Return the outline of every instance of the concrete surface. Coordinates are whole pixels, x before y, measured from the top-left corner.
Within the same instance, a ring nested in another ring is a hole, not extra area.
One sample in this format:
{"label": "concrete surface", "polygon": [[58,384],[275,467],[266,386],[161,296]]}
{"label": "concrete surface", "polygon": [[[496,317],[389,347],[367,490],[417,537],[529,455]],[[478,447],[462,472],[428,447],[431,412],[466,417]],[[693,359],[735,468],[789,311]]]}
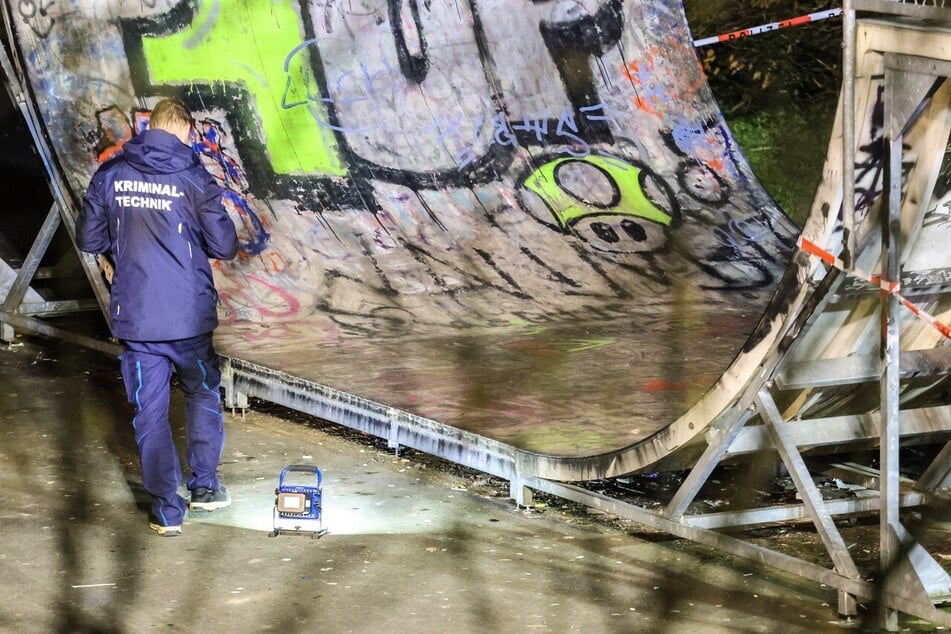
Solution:
{"label": "concrete surface", "polygon": [[[126,403],[113,359],[54,342],[20,338],[14,346],[0,348],[0,625],[4,632],[139,632],[157,628],[182,631],[385,632],[623,632],[654,631],[753,632],[838,630],[855,626],[834,614],[834,592],[726,557],[707,549],[657,534],[634,533],[565,505],[519,511],[505,497],[500,483],[419,454],[394,455],[378,443],[300,415],[277,416],[251,409],[245,416],[226,414],[228,440],[220,472],[235,498],[232,508],[188,516],[181,538],[160,538],[147,529],[147,496],[142,492]],[[324,515],[329,534],[318,540],[295,535],[268,538],[277,476],[285,465],[302,462],[318,465],[324,472]],[[177,394],[172,403],[180,426]]]}

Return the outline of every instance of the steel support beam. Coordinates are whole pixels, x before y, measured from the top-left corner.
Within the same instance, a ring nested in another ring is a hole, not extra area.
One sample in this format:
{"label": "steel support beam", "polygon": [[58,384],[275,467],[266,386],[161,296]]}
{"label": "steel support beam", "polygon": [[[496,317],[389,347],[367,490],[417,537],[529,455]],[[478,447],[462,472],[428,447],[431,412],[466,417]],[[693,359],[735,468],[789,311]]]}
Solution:
{"label": "steel support beam", "polygon": [[925,471],[918,480],[917,487],[923,491],[932,492],[951,487],[951,442],[948,442],[939,452]]}
{"label": "steel support beam", "polygon": [[[699,528],[714,529],[731,528],[776,523],[787,523],[811,521],[808,511],[803,504],[791,504],[736,511],[695,515],[685,515],[682,521]],[[832,516],[849,516],[877,512],[880,508],[880,497],[873,493],[872,495],[848,499],[826,500],[823,505]],[[925,494],[913,492],[902,495],[900,502],[902,508],[922,507],[929,500]]]}
{"label": "steel support beam", "polygon": [[61,222],[58,208],[55,203],[51,207],[32,245],[19,270],[15,279],[2,303],[0,309],[5,312],[15,312],[23,300],[46,252]]}
{"label": "steel support beam", "polygon": [[929,597],[933,601],[948,601],[951,597],[951,577],[921,544],[905,529],[901,527],[897,537],[902,546],[902,557],[889,571],[889,576],[895,584],[907,590],[913,588]]}
{"label": "steel support beam", "polygon": [[[903,271],[901,283],[902,295],[908,298],[921,295],[933,295],[951,292],[951,268],[941,268]],[[837,293],[839,301],[852,296],[865,295],[879,292],[879,288],[873,286],[867,281],[855,278],[847,281]]]}
{"label": "steel support beam", "polygon": [[835,588],[840,592],[867,599],[880,598],[888,607],[931,621],[936,624],[951,627],[951,614],[937,609],[931,601],[921,596],[906,592],[900,587],[880,596],[875,585],[863,579],[852,579],[832,570],[713,531],[692,526],[687,523],[667,518],[660,513],[631,504],[569,484],[554,482],[533,477],[525,477],[525,484],[536,490],[597,509],[679,537],[712,547],[721,551]]}
{"label": "steel support beam", "polygon": [[52,325],[39,319],[22,315],[0,311],[0,323],[7,323],[14,327],[27,332],[43,335],[106,353],[114,356],[121,353],[121,347],[117,344],[87,336],[74,333]]}
{"label": "steel support beam", "polygon": [[729,424],[719,430],[710,442],[704,452],[664,510],[664,515],[671,519],[678,519],[686,512],[687,508],[708,479],[748,420],[752,417],[754,412],[753,408],[747,408]]}
{"label": "steel support beam", "polygon": [[[836,359],[824,359],[786,364],[777,375],[775,381],[776,387],[781,390],[799,390],[874,382],[880,378],[879,358],[871,356],[852,356]],[[899,352],[899,378],[905,380],[917,377],[941,376],[951,373],[951,346],[931,349]]]}
{"label": "steel support beam", "polygon": [[[900,350],[900,304],[897,295],[883,290],[881,296],[881,338],[880,349],[881,373],[880,396],[881,428],[880,437],[881,493],[882,499],[879,534],[880,566],[885,592],[892,592],[895,578],[886,574],[896,563],[901,547],[898,537],[903,531],[899,514],[899,448],[900,396],[899,392],[900,372],[899,360]],[[894,84],[894,72],[886,70],[885,118],[888,126],[886,133],[888,171],[886,216],[881,224],[882,236],[882,278],[884,283],[900,280],[900,232],[902,180],[902,127],[894,118],[892,93]],[[898,613],[882,605],[879,624],[884,630],[895,631],[898,626]]]}
{"label": "steel support beam", "polygon": [[[821,496],[798,449],[785,429],[787,424],[782,418],[768,391],[764,389],[758,395],[756,401],[759,413],[783,462],[786,466],[803,500],[803,504],[832,560],[836,571],[851,579],[859,579],[861,576],[835,523]],[[845,593],[839,593],[839,613],[853,614],[856,610],[854,598]]]}
{"label": "steel support beam", "polygon": [[[868,444],[880,440],[880,413],[874,413],[789,421],[787,432],[801,450],[816,449],[826,446],[839,446]],[[928,436],[932,435],[939,439],[945,439],[951,430],[951,404],[937,407],[901,411],[899,431],[902,437]],[[755,453],[774,448],[766,430],[762,425],[748,426],[741,429],[724,457],[733,457]]]}
{"label": "steel support beam", "polygon": [[925,20],[932,20],[951,24],[951,9],[941,6],[937,6],[937,1],[928,4],[927,0],[918,0],[911,2],[900,0],[851,0],[850,4],[855,10],[910,17]]}
{"label": "steel support beam", "polygon": [[841,257],[847,269],[852,269],[854,259],[855,237],[855,215],[856,171],[855,167],[856,133],[855,111],[856,103],[855,93],[856,59],[856,17],[853,5],[854,0],[843,0],[843,44],[842,125],[843,143],[842,161],[843,187],[842,220],[843,233]]}
{"label": "steel support beam", "polygon": [[17,311],[20,314],[39,317],[69,314],[77,312],[99,310],[98,303],[94,300],[55,300],[57,301],[34,302],[27,302],[21,303]]}

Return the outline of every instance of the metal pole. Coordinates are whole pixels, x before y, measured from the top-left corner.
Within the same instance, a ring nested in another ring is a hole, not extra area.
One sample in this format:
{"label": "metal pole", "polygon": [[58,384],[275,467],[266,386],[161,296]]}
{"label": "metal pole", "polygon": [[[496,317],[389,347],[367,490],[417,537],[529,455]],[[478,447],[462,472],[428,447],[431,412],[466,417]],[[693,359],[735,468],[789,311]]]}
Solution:
{"label": "metal pole", "polygon": [[0,310],[8,312],[16,312],[21,303],[46,252],[61,222],[59,211],[55,202],[49,212],[21,267],[19,272],[7,295],[0,304]]}
{"label": "metal pole", "polygon": [[102,352],[115,356],[121,353],[122,349],[118,344],[71,332],[52,325],[42,320],[31,317],[0,310],[0,322],[7,323],[21,330],[42,335]]}
{"label": "metal pole", "polygon": [[701,488],[705,484],[715,468],[745,425],[754,414],[755,409],[750,406],[737,415],[733,421],[719,430],[704,452],[664,510],[664,515],[671,519],[681,519]]}
{"label": "metal pole", "polygon": [[843,0],[843,83],[842,92],[843,96],[842,115],[843,150],[842,163],[843,193],[842,213],[843,241],[841,257],[847,269],[851,269],[854,264],[855,182],[855,100],[856,50],[856,21],[853,0]]}
{"label": "metal pole", "polygon": [[[901,549],[898,537],[901,533],[899,510],[899,405],[900,303],[897,294],[882,290],[881,320],[882,324],[880,349],[882,373],[880,391],[881,431],[880,455],[882,508],[880,514],[880,563],[885,595],[893,590],[895,583],[894,576],[889,574],[897,563],[896,558]],[[888,149],[889,173],[887,193],[887,215],[882,224],[882,247],[883,279],[889,282],[900,280],[900,239],[902,132],[893,130]],[[880,614],[882,629],[896,631],[898,624],[897,611],[885,607],[883,602]]]}
{"label": "metal pole", "polygon": [[951,442],[948,442],[933,460],[927,469],[920,477],[917,483],[917,488],[922,491],[933,492],[938,489],[945,488],[951,485]]}
{"label": "metal pole", "polygon": [[[835,522],[789,432],[787,426],[767,389],[762,389],[756,399],[758,409],[774,445],[794,482],[809,516],[813,521],[818,533],[830,556],[838,573],[853,579],[859,579],[861,576],[849,552],[847,545],[836,527]],[[856,609],[855,597],[846,592],[839,592],[839,614],[855,614]]]}

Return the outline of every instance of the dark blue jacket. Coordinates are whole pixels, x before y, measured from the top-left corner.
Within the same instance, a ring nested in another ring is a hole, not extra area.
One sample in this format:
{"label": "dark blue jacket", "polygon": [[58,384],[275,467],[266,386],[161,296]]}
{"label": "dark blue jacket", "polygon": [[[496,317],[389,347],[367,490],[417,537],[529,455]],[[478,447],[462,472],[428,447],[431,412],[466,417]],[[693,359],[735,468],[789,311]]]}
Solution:
{"label": "dark blue jacket", "polygon": [[77,245],[87,253],[111,253],[116,268],[111,289],[111,326],[113,334],[120,339],[138,341],[163,341],[187,338],[212,331],[218,324],[216,311],[217,295],[208,258],[232,259],[238,249],[235,227],[221,203],[221,191],[211,175],[202,167],[193,151],[170,133],[157,129],[143,132],[125,144],[121,155],[101,165],[90,182],[77,229]]}

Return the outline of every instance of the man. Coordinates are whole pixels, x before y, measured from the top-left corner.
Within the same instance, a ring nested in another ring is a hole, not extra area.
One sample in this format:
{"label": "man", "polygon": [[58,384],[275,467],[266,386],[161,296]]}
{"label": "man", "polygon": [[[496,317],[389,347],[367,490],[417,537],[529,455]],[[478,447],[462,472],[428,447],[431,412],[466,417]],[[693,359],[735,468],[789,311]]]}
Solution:
{"label": "man", "polygon": [[181,482],[181,467],[168,419],[171,371],[174,367],[185,395],[186,431],[186,458],[191,471],[187,481],[191,509],[212,510],[229,506],[231,498],[216,473],[225,441],[219,389],[219,361],[212,344],[212,333],[217,324],[217,297],[208,258],[232,259],[237,251],[236,230],[221,203],[221,191],[211,175],[204,170],[191,148],[192,116],[181,101],[163,98],[152,110],[149,128],[126,143],[119,155],[102,164],[90,182],[78,226],[78,246],[87,253],[110,253],[114,264],[110,306],[111,330],[122,343],[121,371],[129,402],[135,405],[136,414],[132,422],[140,456],[144,487],[153,497],[149,526],[161,536],[180,536],[187,503],[177,492]]}

